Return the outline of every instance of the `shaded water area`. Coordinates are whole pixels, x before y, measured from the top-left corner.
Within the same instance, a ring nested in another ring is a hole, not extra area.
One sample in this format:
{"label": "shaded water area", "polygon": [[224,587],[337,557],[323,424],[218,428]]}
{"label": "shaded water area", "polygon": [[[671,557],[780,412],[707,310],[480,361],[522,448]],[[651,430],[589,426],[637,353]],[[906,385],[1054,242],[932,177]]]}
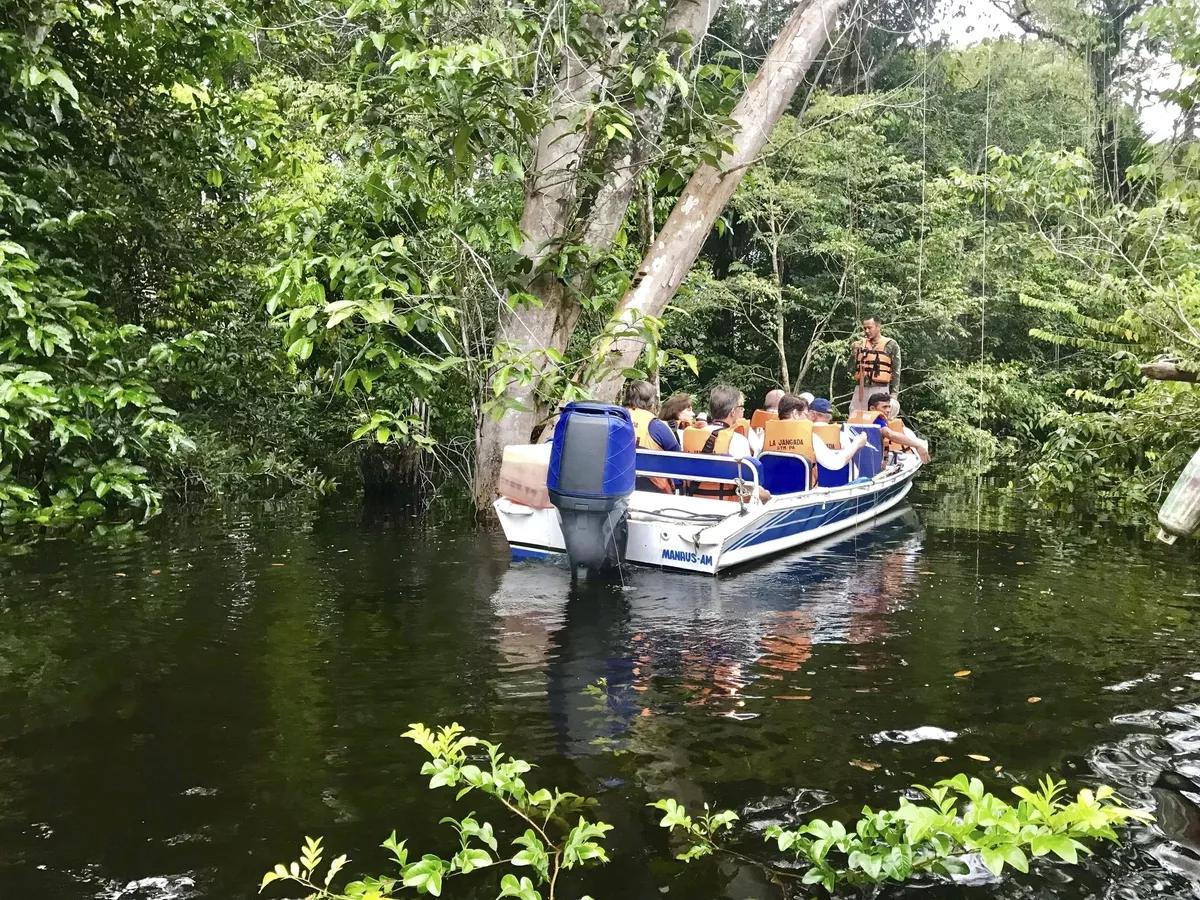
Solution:
{"label": "shaded water area", "polygon": [[563,896],[741,898],[778,896],[755,870],[712,861],[682,868],[647,802],[662,796],[737,809],[741,844],[766,854],[756,835],[771,822],[796,822],[819,808],[822,816],[854,817],[863,804],[893,805],[902,788],[966,770],[996,790],[1050,773],[1080,785],[1104,779],[1132,802],[1157,807],[1162,826],[1129,830],[1124,848],[1103,850],[1078,868],[1045,864],[999,883],[887,889],[884,896],[1044,898],[1200,897],[1200,815],[1186,797],[1150,788],[1163,767],[1200,777],[1200,570],[1193,545],[1164,548],[1089,517],[1035,515],[1011,492],[972,493],[927,483],[904,511],[868,532],[717,579],[632,569],[621,583],[572,585],[566,571],[544,563],[510,564],[500,535],[462,526],[433,527],[407,510],[365,511],[358,505],[216,513],[192,522],[159,521],[125,544],[53,540],[0,565],[0,898],[240,898],[254,896],[261,874],[275,862],[293,859],[303,834],[324,834],[331,849],[350,852],[352,874],[388,872],[378,843],[395,827],[415,851],[453,849],[442,815],[473,809],[503,822],[487,799],[426,790],[419,749],[400,736],[410,722],[459,723],[539,765],[529,780],[599,797],[614,862],[568,884]]}

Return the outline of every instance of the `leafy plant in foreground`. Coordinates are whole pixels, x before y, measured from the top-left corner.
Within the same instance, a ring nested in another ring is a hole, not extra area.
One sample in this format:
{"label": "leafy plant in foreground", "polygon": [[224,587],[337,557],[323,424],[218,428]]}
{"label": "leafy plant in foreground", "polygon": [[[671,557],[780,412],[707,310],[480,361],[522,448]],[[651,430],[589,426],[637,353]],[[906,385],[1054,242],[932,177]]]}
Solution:
{"label": "leafy plant in foreground", "polygon": [[[915,803],[902,797],[897,809],[874,811],[867,807],[854,825],[814,820],[793,830],[771,826],[764,837],[809,866],[805,871],[778,868],[719,844],[720,835],[731,830],[738,817],[732,810],[709,811],[694,817],[674,799],[662,799],[651,805],[664,813],[660,826],[682,834],[688,845],[676,858],[685,862],[720,852],[759,866],[776,876],[826,888],[831,893],[843,886],[903,881],[919,875],[947,876],[967,871],[967,858],[977,854],[989,871],[999,876],[1007,865],[1026,873],[1031,859],[1051,855],[1075,864],[1079,852],[1090,853],[1086,840],[1120,841],[1114,828],[1132,821],[1151,821],[1149,814],[1124,807],[1109,787],[1081,790],[1072,801],[1064,797],[1065,783],[1045,778],[1036,792],[1020,786],[1012,788],[1020,803],[1012,805],[987,792],[979,779],[960,774],[931,788],[916,787],[929,803]],[[470,736],[456,723],[434,731],[416,723],[405,733],[431,756],[420,771],[430,777],[430,788],[457,787],[457,800],[476,790],[499,801],[522,831],[503,852],[496,828],[471,812],[461,819],[443,818],[457,833],[459,848],[449,860],[431,852],[411,860],[405,842],[393,834],[381,845],[390,852],[399,871],[397,876],[366,877],[335,890],[331,884],[348,860],[340,854],[322,871],[325,852],[320,838],[306,838],[298,861],[277,865],[263,877],[260,890],[275,881],[294,882],[311,892],[309,900],[382,900],[408,890],[439,897],[447,879],[481,870],[512,867],[500,876],[498,898],[515,897],[524,900],[553,900],[560,871],[609,860],[601,841],[613,826],[579,815],[576,825],[569,820],[594,801],[566,791],[528,788],[522,777],[534,767],[529,763],[502,753],[499,745]]]}
{"label": "leafy plant in foreground", "polygon": [[460,820],[449,816],[441,821],[457,830],[461,849],[448,860],[430,852],[410,862],[405,840],[397,841],[395,832],[381,845],[391,852],[399,869],[399,877],[366,878],[346,884],[343,893],[331,890],[332,881],[348,860],[345,854],[333,859],[317,884],[324,853],[320,839],[307,838],[299,859],[288,866],[279,864],[264,876],[260,890],[277,879],[301,884],[320,900],[343,898],[373,900],[393,896],[405,888],[440,897],[445,879],[498,865],[530,870],[532,877],[508,872],[501,877],[499,897],[515,897],[519,900],[541,900],[543,887],[549,900],[553,900],[559,872],[594,862],[606,863],[609,859],[601,841],[612,826],[602,822],[591,822],[581,815],[573,826],[568,819],[593,802],[576,794],[544,788],[530,792],[522,777],[534,767],[528,762],[503,754],[499,745],[466,735],[458,723],[433,731],[418,723],[404,734],[428,752],[432,760],[423,764],[421,774],[430,775],[430,788],[458,787],[457,800],[477,790],[498,800],[526,830],[510,842],[519,849],[502,852],[493,824],[477,820],[473,811]]}
{"label": "leafy plant in foreground", "polygon": [[[979,779],[960,774],[931,788],[917,787],[931,803],[914,803],[902,797],[898,809],[877,811],[864,807],[862,817],[852,826],[816,819],[792,831],[773,824],[764,837],[809,866],[801,878],[804,884],[820,884],[832,893],[838,886],[903,881],[922,873],[946,876],[967,872],[966,857],[977,853],[989,871],[998,876],[1006,866],[1028,873],[1030,858],[1053,855],[1066,862],[1075,864],[1079,852],[1091,853],[1084,840],[1120,841],[1114,828],[1131,820],[1149,821],[1149,814],[1125,808],[1109,787],[1081,790],[1072,802],[1064,799],[1065,783],[1045,778],[1036,792],[1018,785],[1012,791],[1021,801],[1014,806],[986,791]],[[663,800],[653,805],[666,813],[660,824],[673,831],[683,831],[691,846],[677,858],[688,861],[721,849],[714,840],[718,829],[729,828],[737,816],[729,811],[706,815],[694,822],[674,800]]]}

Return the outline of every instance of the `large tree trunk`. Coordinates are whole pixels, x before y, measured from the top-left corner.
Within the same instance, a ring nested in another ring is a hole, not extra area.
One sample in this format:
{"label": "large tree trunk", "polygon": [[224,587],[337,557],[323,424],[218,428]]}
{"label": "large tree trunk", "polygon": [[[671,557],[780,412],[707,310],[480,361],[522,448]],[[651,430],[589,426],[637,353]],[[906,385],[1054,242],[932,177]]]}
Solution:
{"label": "large tree trunk", "polygon": [[598,350],[605,355],[605,366],[599,382],[592,387],[595,398],[614,403],[625,381],[624,370],[636,366],[646,341],[633,332],[645,317],[660,317],[697,257],[713,225],[738,186],[747,168],[754,163],[815,57],[836,31],[838,16],[849,0],[812,0],[797,7],[764,60],[763,65],[731,116],[739,127],[733,139],[735,150],[722,158],[720,168],[705,164],[696,170],[617,309],[612,322],[600,340]]}
{"label": "large tree trunk", "polygon": [[[579,283],[567,285],[544,262],[573,234],[581,244],[608,251],[623,222],[636,186],[660,139],[671,88],[662,88],[663,95],[632,111],[637,139],[627,146],[610,145],[602,164],[602,180],[581,217],[580,175],[592,144],[584,118],[591,103],[604,87],[603,74],[616,60],[587,65],[568,49],[558,76],[549,121],[538,137],[528,177],[521,226],[526,238],[520,251],[529,262],[530,279],[525,289],[541,303],[501,308],[494,342],[511,358],[523,359],[536,369],[535,378],[513,378],[505,391],[513,405],[498,419],[484,412],[478,423],[474,494],[477,509],[486,512],[495,496],[496,481],[506,445],[528,443],[541,423],[536,398],[538,375],[547,371],[546,349],[564,353],[582,311],[575,292],[590,286]],[[663,35],[690,34],[693,49],[698,48],[722,0],[678,0],[664,25]],[[604,24],[629,8],[628,0],[604,0],[602,17],[594,17],[590,24],[595,35],[604,33]],[[672,45],[670,60],[677,68],[688,45],[678,41]],[[619,53],[619,44],[612,45],[613,53]]]}

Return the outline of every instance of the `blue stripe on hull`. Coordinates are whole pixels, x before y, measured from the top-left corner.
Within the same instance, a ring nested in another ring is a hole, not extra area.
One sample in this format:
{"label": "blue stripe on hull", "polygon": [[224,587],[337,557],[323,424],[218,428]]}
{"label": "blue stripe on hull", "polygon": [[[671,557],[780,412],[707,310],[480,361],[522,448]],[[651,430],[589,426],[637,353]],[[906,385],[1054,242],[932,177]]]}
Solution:
{"label": "blue stripe on hull", "polygon": [[782,512],[773,516],[753,531],[743,535],[723,549],[722,554],[781,538],[790,537],[821,528],[842,519],[848,519],[883,504],[893,498],[907,486],[908,480],[868,496],[854,497],[824,505],[815,505]]}
{"label": "blue stripe on hull", "polygon": [[523,547],[511,546],[511,554],[513,560],[535,559],[546,559],[553,555],[549,552],[540,550],[528,549]]}

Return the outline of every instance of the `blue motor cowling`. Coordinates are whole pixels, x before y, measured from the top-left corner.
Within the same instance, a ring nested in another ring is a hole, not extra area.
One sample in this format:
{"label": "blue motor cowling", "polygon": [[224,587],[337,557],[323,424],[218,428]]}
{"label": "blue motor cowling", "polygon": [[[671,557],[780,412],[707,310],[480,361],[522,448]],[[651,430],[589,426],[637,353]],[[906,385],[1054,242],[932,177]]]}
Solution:
{"label": "blue motor cowling", "polygon": [[634,490],[636,466],[636,434],[629,412],[623,407],[592,403],[571,403],[563,411],[555,428],[547,479],[547,486],[551,501],[558,510],[566,549],[573,570],[598,570],[621,562],[624,556],[627,533],[628,498]]}

